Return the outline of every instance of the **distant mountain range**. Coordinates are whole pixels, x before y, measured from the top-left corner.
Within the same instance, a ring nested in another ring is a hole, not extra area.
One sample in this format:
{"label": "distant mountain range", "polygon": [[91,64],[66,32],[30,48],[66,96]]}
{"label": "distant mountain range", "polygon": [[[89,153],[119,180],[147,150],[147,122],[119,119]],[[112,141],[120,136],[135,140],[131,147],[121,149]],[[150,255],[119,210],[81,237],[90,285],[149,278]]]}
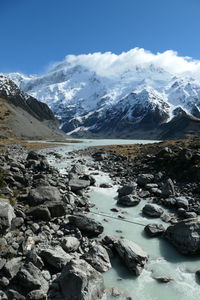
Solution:
{"label": "distant mountain range", "polygon": [[122,138],[156,139],[173,138],[200,134],[200,80],[187,75],[170,72],[167,68],[161,67],[154,62],[133,64],[129,65],[122,62],[123,68],[114,72],[104,74],[100,73],[98,67],[95,70],[95,63],[91,69],[90,65],[79,60],[71,62],[68,58],[64,62],[57,64],[44,74],[40,75],[27,76],[17,73],[8,74],[9,78],[13,80],[22,90],[48,105],[56,116],[60,121],[60,128],[70,135],[77,137]]}

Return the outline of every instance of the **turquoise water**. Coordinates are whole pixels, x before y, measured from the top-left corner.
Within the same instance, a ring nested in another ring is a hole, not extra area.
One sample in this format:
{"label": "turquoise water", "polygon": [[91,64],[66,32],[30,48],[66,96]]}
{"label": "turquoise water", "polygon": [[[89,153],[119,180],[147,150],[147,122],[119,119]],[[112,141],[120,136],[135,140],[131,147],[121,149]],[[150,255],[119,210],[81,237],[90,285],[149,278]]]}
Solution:
{"label": "turquoise water", "polygon": [[[96,186],[91,188],[90,193],[90,201],[96,205],[91,211],[105,214],[107,217],[90,213],[95,219],[103,223],[105,229],[104,232],[107,235],[113,235],[122,236],[133,241],[142,247],[149,254],[149,260],[140,276],[136,278],[128,272],[122,261],[118,259],[112,261],[113,268],[104,274],[105,283],[107,287],[116,286],[122,292],[122,296],[116,298],[120,300],[130,296],[134,300],[195,300],[200,298],[200,287],[195,278],[195,271],[200,268],[200,257],[188,257],[180,255],[172,246],[162,239],[154,238],[147,238],[144,233],[144,225],[151,223],[162,223],[166,228],[168,224],[164,223],[159,219],[148,219],[141,214],[142,207],[146,204],[146,200],[142,200],[138,206],[124,209],[117,206],[116,202],[117,190],[117,185],[110,188],[99,188],[100,183],[105,183],[112,182],[108,175],[100,171],[96,178]],[[85,140],[79,144],[69,144],[55,149],[62,154],[67,154],[68,152],[84,148],[88,146],[116,144],[125,144],[148,143],[153,141],[117,140]],[[66,161],[60,162],[51,162],[61,170],[63,170],[70,164],[70,158]],[[166,283],[159,283],[152,277],[158,277],[163,276],[171,277],[173,281]],[[110,215],[116,217],[120,214],[128,220],[143,224],[139,225],[125,222],[121,220],[109,218]],[[109,211],[114,207],[120,209],[119,213]],[[122,232],[115,232],[119,230]]]}

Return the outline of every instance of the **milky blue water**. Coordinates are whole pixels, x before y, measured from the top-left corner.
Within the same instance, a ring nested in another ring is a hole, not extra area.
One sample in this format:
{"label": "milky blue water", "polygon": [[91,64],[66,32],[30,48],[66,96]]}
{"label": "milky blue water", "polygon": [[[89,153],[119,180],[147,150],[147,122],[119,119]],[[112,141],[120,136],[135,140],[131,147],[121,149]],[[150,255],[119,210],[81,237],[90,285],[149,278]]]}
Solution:
{"label": "milky blue water", "polygon": [[[195,271],[200,269],[200,256],[196,257],[188,257],[180,255],[168,242],[157,238],[147,238],[144,233],[144,226],[124,222],[120,220],[109,218],[111,216],[117,217],[119,214],[124,216],[127,219],[145,225],[149,223],[162,223],[166,228],[168,224],[164,223],[159,219],[148,219],[141,214],[142,207],[146,204],[146,200],[142,200],[138,206],[125,209],[121,207],[119,213],[109,211],[115,207],[119,208],[116,203],[117,189],[117,185],[110,188],[99,188],[100,183],[113,183],[108,174],[101,172],[96,177],[96,186],[91,188],[90,193],[90,201],[96,205],[92,210],[94,212],[106,214],[107,217],[90,213],[91,216],[103,223],[105,229],[104,232],[107,235],[113,235],[122,236],[133,241],[142,247],[149,255],[149,260],[142,273],[139,277],[134,277],[127,269],[123,262],[118,259],[112,261],[113,268],[104,274],[105,284],[108,287],[116,286],[122,292],[122,296],[116,298],[120,300],[125,300],[127,296],[131,296],[133,300],[195,300],[200,299],[200,286],[195,277]],[[69,144],[55,149],[63,155],[68,153],[68,152],[84,148],[88,146],[118,144],[148,143],[153,141],[119,140],[83,140],[83,142],[78,144]],[[70,163],[70,159],[67,161],[59,162],[53,161],[52,163],[57,166],[60,170],[64,170]],[[163,276],[171,277],[173,280],[168,283],[160,283],[153,278]],[[122,232],[115,232],[119,230]],[[107,298],[112,299],[112,297]]]}

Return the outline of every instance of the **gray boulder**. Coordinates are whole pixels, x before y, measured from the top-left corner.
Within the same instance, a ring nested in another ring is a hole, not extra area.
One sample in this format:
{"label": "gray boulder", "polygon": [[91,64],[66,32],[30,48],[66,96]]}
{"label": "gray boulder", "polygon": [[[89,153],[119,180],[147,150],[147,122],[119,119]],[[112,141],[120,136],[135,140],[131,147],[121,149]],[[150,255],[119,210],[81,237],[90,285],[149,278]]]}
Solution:
{"label": "gray boulder", "polygon": [[104,272],[108,271],[111,267],[111,264],[109,256],[106,250],[103,246],[99,245],[92,245],[87,253],[84,254],[83,257],[90,265],[98,271],[100,272]]}
{"label": "gray boulder", "polygon": [[78,179],[71,179],[69,182],[69,186],[70,186],[72,191],[74,192],[87,188],[89,185],[90,187],[90,181],[86,180]]}
{"label": "gray boulder", "polygon": [[80,244],[79,240],[75,237],[70,236],[68,237],[64,237],[62,241],[62,245],[61,243],[63,250],[64,248],[64,251],[68,252],[72,252],[77,250],[79,248]]}
{"label": "gray boulder", "polygon": [[36,290],[41,288],[43,291],[47,293],[49,285],[42,275],[40,270],[30,262],[29,263],[23,266],[17,274],[17,278],[20,286],[21,286],[29,290]]}
{"label": "gray boulder", "polygon": [[189,203],[186,197],[182,196],[178,197],[175,198],[176,202],[176,206],[179,208],[181,208],[188,209]]}
{"label": "gray boulder", "polygon": [[173,226],[169,226],[166,231],[164,235],[164,236],[169,242],[175,246],[178,251],[184,254],[190,255],[195,254],[200,254],[200,218],[198,217],[199,218],[190,219],[182,221]]}
{"label": "gray boulder", "polygon": [[42,204],[46,201],[51,201],[49,202],[57,201],[61,201],[61,195],[59,191],[56,187],[46,186],[40,186],[36,188],[30,190],[27,198],[28,204],[31,205],[36,206]]}
{"label": "gray boulder", "polygon": [[101,223],[91,218],[84,216],[85,215],[76,216],[72,215],[74,216],[69,216],[69,222],[77,227],[80,231],[84,233],[88,236],[97,236],[101,234],[103,232],[104,228]]}
{"label": "gray boulder", "polygon": [[28,292],[27,299],[28,300],[45,300],[47,299],[47,295],[44,291],[40,290],[35,290],[31,291],[29,294]]}
{"label": "gray boulder", "polygon": [[105,290],[104,283],[102,275],[91,266],[85,261],[81,259],[72,260],[68,262],[62,271],[61,275],[59,278],[59,285],[63,298],[60,299],[67,300],[95,300],[102,299]]}
{"label": "gray boulder", "polygon": [[12,207],[7,199],[0,198],[0,235],[3,234],[5,234],[7,230],[11,227],[12,220],[16,217],[14,211],[13,207]]}
{"label": "gray boulder", "polygon": [[141,274],[142,270],[148,259],[148,256],[146,252],[139,246],[133,242],[129,240],[125,239],[120,239],[115,242],[114,243],[114,247],[121,258],[127,266],[129,270],[135,274],[137,276]]}
{"label": "gray boulder", "polygon": [[147,184],[152,183],[154,179],[154,175],[150,174],[139,174],[137,179],[137,183],[142,186],[145,186]]}
{"label": "gray boulder", "polygon": [[125,195],[127,196],[120,197],[117,202],[118,204],[129,207],[130,206],[135,206],[139,204],[141,200],[138,196],[132,195]]}
{"label": "gray boulder", "polygon": [[146,215],[150,217],[154,217],[155,218],[160,217],[163,213],[163,209],[159,206],[157,204],[153,204],[150,203],[146,204],[143,208],[142,212]]}
{"label": "gray boulder", "polygon": [[4,265],[3,270],[6,275],[9,279],[11,279],[16,276],[16,275],[21,267],[22,263],[22,258],[20,257],[16,257],[18,258],[13,258],[7,261],[8,262]]}
{"label": "gray boulder", "polygon": [[44,262],[53,267],[59,271],[61,271],[65,264],[73,258],[63,250],[60,246],[55,246],[57,247],[51,248],[42,249],[40,253],[41,258],[45,261]]}
{"label": "gray boulder", "polygon": [[174,196],[175,194],[175,187],[173,181],[169,178],[165,183],[163,186],[162,191],[162,196],[165,197]]}
{"label": "gray boulder", "polygon": [[163,225],[161,224],[149,224],[147,225],[146,225],[144,229],[146,233],[149,237],[154,237],[161,236],[165,231],[165,229]]}
{"label": "gray boulder", "polygon": [[135,194],[137,186],[137,184],[135,183],[130,183],[132,184],[128,184],[118,189],[118,196],[119,198],[127,195],[134,194]]}

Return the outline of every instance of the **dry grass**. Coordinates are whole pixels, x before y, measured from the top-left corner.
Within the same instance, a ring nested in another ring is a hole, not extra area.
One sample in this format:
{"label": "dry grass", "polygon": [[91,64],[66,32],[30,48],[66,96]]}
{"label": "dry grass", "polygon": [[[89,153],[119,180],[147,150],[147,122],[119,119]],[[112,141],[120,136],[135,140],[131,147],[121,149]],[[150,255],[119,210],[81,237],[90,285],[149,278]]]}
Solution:
{"label": "dry grass", "polygon": [[149,154],[153,154],[156,155],[159,151],[165,147],[170,147],[174,148],[181,147],[192,149],[200,149],[200,139],[198,138],[188,138],[190,139],[171,140],[167,140],[159,143],[147,144],[124,145],[111,145],[100,147],[101,149],[111,151],[119,155],[125,156],[129,158],[129,159],[133,159],[135,157],[141,157],[145,156]]}
{"label": "dry grass", "polygon": [[10,136],[12,132],[11,131],[8,125],[8,122],[12,114],[7,105],[6,104],[6,100],[0,98],[0,135],[3,136]]}

